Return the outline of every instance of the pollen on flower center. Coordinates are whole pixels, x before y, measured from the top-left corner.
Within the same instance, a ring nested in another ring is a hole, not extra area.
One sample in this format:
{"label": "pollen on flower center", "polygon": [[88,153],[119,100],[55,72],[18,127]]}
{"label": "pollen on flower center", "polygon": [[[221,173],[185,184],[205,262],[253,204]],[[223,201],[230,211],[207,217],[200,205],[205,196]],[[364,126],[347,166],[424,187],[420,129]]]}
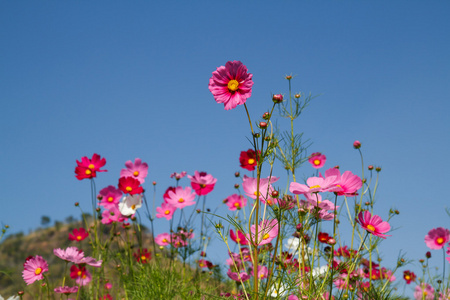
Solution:
{"label": "pollen on flower center", "polygon": [[42,273],[42,269],[39,267],[35,269],[35,275],[38,275]]}
{"label": "pollen on flower center", "polygon": [[233,79],[234,80],[230,80],[227,85],[229,90],[233,92],[237,90],[238,90],[239,86],[239,82],[238,81]]}
{"label": "pollen on flower center", "polygon": [[237,208],[241,207],[239,206],[241,205],[237,202],[233,204],[235,205],[234,206]]}
{"label": "pollen on flower center", "polygon": [[81,236],[77,236],[76,239],[80,241],[81,239],[82,241],[82,237]]}
{"label": "pollen on flower center", "polygon": [[255,160],[253,158],[249,158],[251,159],[248,159],[248,164],[252,165],[253,163],[254,165]]}
{"label": "pollen on flower center", "polygon": [[127,186],[126,188],[125,188],[127,192],[131,192],[133,190],[132,187]]}
{"label": "pollen on flower center", "polygon": [[367,225],[367,229],[371,231],[375,231],[375,227],[373,225],[369,224]]}
{"label": "pollen on flower center", "polygon": [[406,275],[405,278],[406,280],[410,280],[412,278],[408,275]]}
{"label": "pollen on flower center", "polygon": [[79,270],[77,273],[78,276],[81,276],[82,274],[81,270],[80,272]]}
{"label": "pollen on flower center", "polygon": [[146,260],[146,258],[143,254],[141,257],[141,260]]}
{"label": "pollen on flower center", "polygon": [[320,185],[314,185],[316,186],[311,186],[310,189],[319,188],[320,188]]}
{"label": "pollen on flower center", "polygon": [[139,172],[138,171],[134,171],[133,174],[136,178],[139,174]]}
{"label": "pollen on flower center", "polygon": [[133,205],[131,207],[134,211],[136,207],[136,205]]}
{"label": "pollen on flower center", "polygon": [[204,184],[200,184],[201,189],[202,188],[205,188],[207,186]]}
{"label": "pollen on flower center", "polygon": [[320,165],[321,161],[318,159],[316,159],[313,161],[314,165]]}
{"label": "pollen on flower center", "polygon": [[85,174],[87,175],[91,175],[92,173],[92,171],[88,169],[86,169]]}
{"label": "pollen on flower center", "polygon": [[169,215],[170,214],[170,210],[166,210],[164,213],[166,214],[164,215]]}
{"label": "pollen on flower center", "polygon": [[440,237],[439,236],[436,240],[436,242],[440,245],[444,243],[444,238]]}
{"label": "pollen on flower center", "polygon": [[109,202],[113,202],[114,198],[111,196],[109,197],[108,197],[107,201]]}
{"label": "pollen on flower center", "polygon": [[242,240],[240,238],[236,238],[236,242],[238,243]]}
{"label": "pollen on flower center", "polygon": [[169,242],[168,241],[168,240],[164,238],[162,241],[165,243]]}
{"label": "pollen on flower center", "polygon": [[269,238],[270,236],[267,232],[265,235],[264,233],[263,239],[265,240]]}
{"label": "pollen on flower center", "polygon": [[185,200],[183,198],[179,198],[178,202],[181,203],[183,203]]}

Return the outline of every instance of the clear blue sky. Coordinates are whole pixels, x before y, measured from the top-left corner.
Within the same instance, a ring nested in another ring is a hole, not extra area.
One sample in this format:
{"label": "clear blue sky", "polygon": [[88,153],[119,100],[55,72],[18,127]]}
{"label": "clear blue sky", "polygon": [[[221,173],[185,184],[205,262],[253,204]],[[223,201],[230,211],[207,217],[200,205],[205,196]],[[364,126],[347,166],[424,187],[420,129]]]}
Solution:
{"label": "clear blue sky", "polygon": [[[426,233],[433,227],[450,227],[444,208],[448,206],[446,171],[450,169],[449,148],[450,18],[450,1],[339,1],[246,1],[57,1],[1,1],[0,6],[0,115],[1,208],[0,221],[11,226],[11,233],[39,227],[42,214],[61,221],[69,215],[80,216],[72,204],[77,201],[87,208],[90,202],[88,181],[78,181],[74,176],[75,159],[97,153],[106,158],[109,172],[99,174],[97,188],[116,183],[125,161],[139,157],[150,165],[146,189],[154,179],[158,182],[158,204],[165,188],[173,183],[168,176],[173,172],[203,170],[218,178],[216,190],[207,197],[212,209],[234,190],[234,172],[239,170],[238,156],[240,151],[248,149],[248,124],[243,107],[228,111],[214,101],[207,87],[212,71],[229,60],[241,60],[254,75],[253,95],[247,102],[253,118],[259,117],[270,105],[270,93],[287,93],[286,73],[297,75],[293,81],[293,90],[320,95],[309,107],[295,127],[313,142],[309,152],[321,151],[329,157],[325,168],[337,165],[360,174],[359,157],[351,145],[356,138],[362,142],[366,163],[383,166],[375,211],[385,218],[389,208],[395,206],[401,213],[391,224],[397,228],[381,247],[387,263],[393,263],[401,248],[413,259],[421,258],[427,250],[423,240]],[[436,252],[434,262],[441,264],[441,252]],[[313,171],[306,165],[301,172],[309,175]],[[164,231],[167,223],[161,222],[157,230]],[[418,273],[419,266],[410,266]]]}

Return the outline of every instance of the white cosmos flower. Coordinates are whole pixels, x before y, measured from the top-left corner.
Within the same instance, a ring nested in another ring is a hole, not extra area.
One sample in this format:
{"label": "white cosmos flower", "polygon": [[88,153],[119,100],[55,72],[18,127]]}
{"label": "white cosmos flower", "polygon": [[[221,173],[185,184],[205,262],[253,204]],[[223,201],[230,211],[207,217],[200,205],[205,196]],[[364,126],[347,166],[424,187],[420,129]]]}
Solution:
{"label": "white cosmos flower", "polygon": [[324,274],[328,271],[328,267],[329,266],[325,265],[321,267],[317,267],[312,270],[312,273],[313,277],[318,277]]}
{"label": "white cosmos flower", "polygon": [[286,286],[282,283],[274,283],[269,290],[269,293],[271,297],[275,298],[284,296],[286,293]]}
{"label": "white cosmos flower", "polygon": [[136,210],[142,206],[142,198],[140,194],[136,194],[134,195],[130,195],[123,198],[122,201],[117,205],[119,205],[119,209],[122,215],[125,216],[129,216],[135,214]]}
{"label": "white cosmos flower", "polygon": [[[18,296],[12,296],[8,298],[6,299],[8,300],[20,300],[20,297]],[[0,294],[0,300],[4,300],[4,299]]]}
{"label": "white cosmos flower", "polygon": [[[295,255],[302,251],[300,241],[300,239],[295,237],[294,237],[287,239],[287,240],[284,245],[285,249],[287,249],[288,252]],[[308,255],[311,255],[313,251],[312,248],[308,247],[306,247],[304,255],[303,260],[306,260],[308,257]]]}

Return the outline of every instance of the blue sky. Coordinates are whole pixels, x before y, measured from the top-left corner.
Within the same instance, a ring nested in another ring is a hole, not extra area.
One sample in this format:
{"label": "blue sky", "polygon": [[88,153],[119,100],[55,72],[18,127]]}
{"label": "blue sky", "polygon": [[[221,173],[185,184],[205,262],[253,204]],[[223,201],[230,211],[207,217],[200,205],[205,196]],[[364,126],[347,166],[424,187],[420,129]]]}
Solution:
{"label": "blue sky", "polygon": [[[423,241],[426,232],[435,227],[448,227],[449,219],[443,208],[448,207],[446,170],[450,168],[448,156],[450,125],[447,115],[450,110],[448,87],[450,80],[450,38],[449,1],[398,1],[387,3],[371,1],[322,2],[304,1],[254,2],[220,1],[95,1],[58,2],[54,1],[2,1],[0,5],[0,98],[2,105],[0,122],[2,182],[0,221],[11,226],[11,233],[39,227],[42,214],[61,220],[70,215],[79,216],[73,202],[89,204],[89,183],[74,178],[75,159],[98,153],[107,159],[106,172],[97,178],[98,188],[116,183],[124,162],[139,157],[150,165],[147,187],[156,179],[159,198],[171,182],[169,176],[172,172],[204,170],[218,178],[216,189],[208,198],[212,209],[234,190],[234,172],[239,170],[238,152],[250,148],[248,123],[242,106],[228,112],[215,102],[207,87],[212,71],[229,60],[241,60],[254,76],[253,96],[246,102],[254,120],[271,106],[271,93],[287,93],[286,73],[296,75],[293,81],[293,90],[320,96],[313,101],[296,125],[296,129],[313,142],[308,153],[319,151],[328,156],[326,167],[337,165],[360,175],[359,155],[352,147],[353,140],[361,140],[366,163],[383,167],[375,212],[386,218],[389,207],[396,207],[401,214],[391,222],[397,228],[382,246],[383,257],[392,264],[401,248],[413,259],[419,259],[428,250]],[[306,165],[299,171],[309,176],[314,171]],[[440,253],[436,252],[435,263],[440,264]],[[165,222],[158,225],[164,231]],[[411,269],[420,270],[418,264]]]}

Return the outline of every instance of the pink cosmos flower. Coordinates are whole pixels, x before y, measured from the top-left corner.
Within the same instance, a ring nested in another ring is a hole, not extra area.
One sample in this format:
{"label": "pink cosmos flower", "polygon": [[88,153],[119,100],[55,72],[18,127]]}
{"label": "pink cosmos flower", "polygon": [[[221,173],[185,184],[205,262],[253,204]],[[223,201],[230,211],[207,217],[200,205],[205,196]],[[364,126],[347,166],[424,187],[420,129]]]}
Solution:
{"label": "pink cosmos flower", "polygon": [[239,210],[243,207],[247,205],[247,200],[244,196],[236,194],[230,195],[232,196],[227,197],[225,204],[229,207],[229,210],[234,211]]}
{"label": "pink cosmos flower", "polygon": [[258,230],[257,237],[255,237],[256,226],[254,225],[251,226],[251,235],[247,233],[247,240],[251,242],[252,244],[257,245],[262,245],[270,243],[278,234],[278,223],[276,219],[272,219],[274,220],[265,220],[260,223],[258,227]]}
{"label": "pink cosmos flower", "polygon": [[69,240],[74,241],[80,242],[89,236],[88,232],[83,228],[75,229],[77,228],[73,229],[72,233],[69,233]]}
{"label": "pink cosmos flower", "polygon": [[187,175],[187,172],[185,171],[180,172],[182,173],[177,173],[175,172],[170,175],[170,178],[176,178],[174,179],[179,180],[181,179]]}
{"label": "pink cosmos flower", "polygon": [[415,299],[418,300],[433,300],[434,298],[434,292],[435,292],[434,288],[430,285],[426,283],[422,283],[422,284],[415,287],[414,296]]}
{"label": "pink cosmos flower", "polygon": [[450,299],[450,289],[447,289],[447,290],[443,292],[445,293],[439,292],[439,299],[437,300],[446,300]]}
{"label": "pink cosmos flower", "polygon": [[205,173],[207,172],[201,172],[195,171],[195,175],[193,176],[188,175],[188,177],[191,181],[191,185],[194,190],[195,190],[196,194],[200,196],[202,195],[206,195],[212,191],[217,180],[210,174]]}
{"label": "pink cosmos flower", "polygon": [[84,253],[76,247],[69,247],[64,250],[63,250],[59,248],[53,250],[54,254],[55,255],[60,258],[66,261],[75,263],[79,263],[84,256]]}
{"label": "pink cosmos flower", "polygon": [[89,284],[92,279],[92,276],[85,267],[80,265],[77,267],[76,265],[72,265],[71,269],[70,267],[71,274],[70,272],[70,276],[72,279],[76,279],[76,283],[81,286],[85,286],[85,285]]}
{"label": "pink cosmos flower", "polygon": [[126,168],[128,169],[122,169],[120,173],[120,177],[132,177],[136,179],[142,184],[145,182],[145,177],[147,176],[148,172],[148,164],[144,162],[143,164],[140,158],[136,158],[134,163],[133,164],[130,160],[125,163]]}
{"label": "pink cosmos flower", "polygon": [[245,271],[239,272],[241,273],[233,272],[230,268],[227,272],[228,277],[233,280],[238,282],[242,281],[243,282],[248,280],[249,278],[250,280],[250,275],[248,275]]}
{"label": "pink cosmos flower", "polygon": [[302,184],[295,182],[291,182],[289,190],[295,194],[303,194],[310,193],[325,192],[327,191],[332,192],[341,190],[338,186],[337,188],[335,183],[336,179],[336,176],[330,176],[325,178],[319,177],[311,177],[307,179],[307,185]]}
{"label": "pink cosmos flower", "polygon": [[198,264],[200,268],[206,268],[211,269],[215,266],[209,261],[204,259],[200,259],[199,261],[198,259]]}
{"label": "pink cosmos flower", "polygon": [[338,195],[353,196],[357,195],[357,191],[362,187],[362,181],[360,177],[354,174],[350,171],[346,171],[341,175],[339,169],[335,168],[331,168],[325,171],[325,176],[328,177],[335,176],[336,178],[335,183],[336,187],[341,188],[334,192]]}
{"label": "pink cosmos flower", "polygon": [[440,227],[430,230],[428,233],[425,237],[425,242],[428,247],[433,250],[442,249],[445,245],[450,239],[450,231],[447,229]]}
{"label": "pink cosmos flower", "polygon": [[290,295],[288,298],[288,300],[299,300],[299,298],[295,295]]}
{"label": "pink cosmos flower", "polygon": [[162,246],[166,246],[171,244],[171,239],[172,241],[171,235],[168,233],[162,233],[155,237],[155,241],[158,245]]}
{"label": "pink cosmos flower", "polygon": [[101,219],[102,224],[110,224],[114,222],[118,222],[119,223],[123,222],[127,220],[127,218],[122,215],[118,207],[118,205],[115,206],[103,211],[102,214],[102,221]]}
{"label": "pink cosmos flower", "polygon": [[157,213],[156,216],[158,218],[165,218],[168,220],[172,219],[172,217],[175,211],[176,211],[176,207],[173,206],[167,203],[163,202],[161,206],[156,208]]}
{"label": "pink cosmos flower", "polygon": [[163,196],[164,202],[168,203],[167,202],[167,199],[169,199],[169,191],[175,192],[176,188],[177,187],[168,187]]}
{"label": "pink cosmos flower", "polygon": [[386,237],[391,235],[385,235],[384,233],[388,232],[390,230],[390,226],[388,222],[382,221],[382,219],[377,215],[373,215],[373,217],[369,211],[361,211],[358,215],[358,217],[356,221],[360,224],[362,228],[376,236],[380,237],[385,239]]}
{"label": "pink cosmos flower", "polygon": [[310,155],[308,160],[314,168],[318,169],[324,166],[324,165],[326,161],[326,156],[322,154],[319,152],[315,152]]}
{"label": "pink cosmos flower", "polygon": [[[265,203],[271,199],[272,199],[270,195],[273,190],[271,184],[275,182],[280,178],[274,177],[269,177],[267,178],[260,178],[259,191],[259,200]],[[249,198],[256,199],[257,197],[257,178],[248,177],[244,174],[243,180],[243,184],[242,184],[244,191]]]}
{"label": "pink cosmos flower", "polygon": [[81,162],[77,160],[76,163],[77,163],[77,167],[75,169],[76,177],[79,181],[80,180],[88,178],[88,179],[96,177],[96,172],[105,172],[108,170],[100,170],[100,168],[104,166],[106,163],[106,159],[104,158],[101,159],[100,155],[94,153],[91,159],[87,157],[82,157]]}
{"label": "pink cosmos flower", "polygon": [[173,191],[169,191],[168,194],[167,202],[168,204],[173,206],[173,207],[181,209],[187,206],[190,206],[195,204],[194,199],[195,199],[195,195],[190,187],[182,188],[183,187],[178,187]]}
{"label": "pink cosmos flower", "polygon": [[60,286],[62,287],[55,288],[54,291],[56,293],[61,293],[67,295],[78,292],[78,286],[71,287],[67,286]]}
{"label": "pink cosmos flower", "polygon": [[120,190],[127,194],[133,195],[143,193],[143,188],[139,185],[141,184],[138,180],[133,177],[122,177],[120,178],[119,179],[119,184],[118,186]]}
{"label": "pink cosmos flower", "polygon": [[122,191],[118,189],[114,186],[111,185],[107,187],[102,189],[97,197],[99,199],[101,199],[99,205],[107,209],[111,207],[116,206],[119,202],[122,196]]}
{"label": "pink cosmos flower", "polygon": [[24,269],[22,273],[22,276],[25,282],[29,285],[35,282],[36,281],[41,280],[45,277],[43,277],[43,273],[48,271],[48,263],[40,256],[36,255],[36,256],[31,258],[26,261],[24,265]]}
{"label": "pink cosmos flower", "polygon": [[248,72],[247,68],[241,61],[228,61],[225,66],[222,66],[212,73],[212,76],[209,81],[209,89],[213,95],[217,103],[224,103],[225,110],[229,110],[234,108],[238,105],[243,105],[251,95],[253,83],[252,78],[252,74]]}
{"label": "pink cosmos flower", "polygon": [[[257,274],[260,279],[263,279],[268,277],[268,268],[265,266],[258,265],[258,270]],[[254,273],[254,271],[252,268],[251,272],[252,276],[256,275]]]}
{"label": "pink cosmos flower", "polygon": [[238,229],[235,235],[234,231],[231,228],[230,230],[230,238],[235,242],[241,245],[248,245],[248,242],[245,235],[241,232]]}

